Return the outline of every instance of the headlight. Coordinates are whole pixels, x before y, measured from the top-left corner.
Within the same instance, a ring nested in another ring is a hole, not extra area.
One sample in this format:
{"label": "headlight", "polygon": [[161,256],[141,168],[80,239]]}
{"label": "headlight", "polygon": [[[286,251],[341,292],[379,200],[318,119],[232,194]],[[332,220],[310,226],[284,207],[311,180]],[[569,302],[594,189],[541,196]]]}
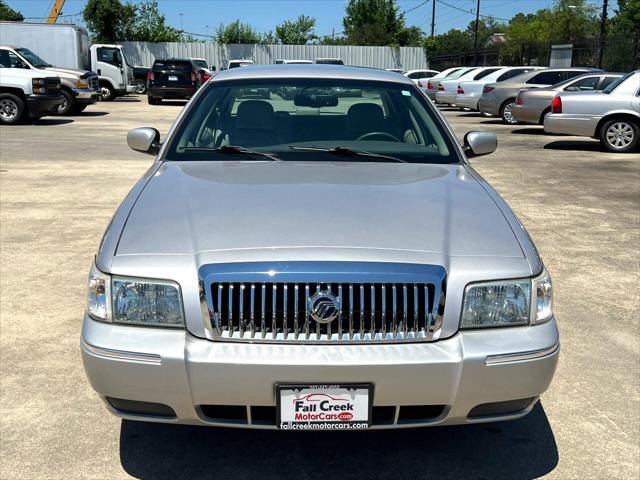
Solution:
{"label": "headlight", "polygon": [[114,322],[121,323],[144,325],[171,326],[184,326],[183,311],[179,287],[171,282],[155,280],[148,280],[120,277],[113,277],[112,283],[113,317]]}
{"label": "headlight", "polygon": [[182,300],[180,289],[176,283],[162,280],[133,278],[107,275],[99,271],[94,264],[91,269],[88,282],[87,313],[96,320],[118,323],[152,326],[184,327],[184,318]]}
{"label": "headlight", "polygon": [[537,324],[546,322],[553,316],[553,294],[551,277],[545,269],[541,275],[533,280],[533,292],[534,296],[533,303],[534,310],[532,314],[532,322]]}
{"label": "headlight", "polygon": [[84,82],[82,79],[78,79],[76,83],[76,88],[80,88],[82,89],[89,88],[89,84]]}
{"label": "headlight", "polygon": [[522,325],[528,324],[531,311],[531,278],[514,280],[469,284],[465,290],[461,323],[461,328],[475,328]]}
{"label": "headlight", "polygon": [[88,283],[87,308],[87,313],[94,319],[102,321],[111,321],[110,306],[110,279],[109,275],[103,273],[98,270],[93,263],[89,276]]}
{"label": "headlight", "polygon": [[470,284],[465,290],[460,328],[474,328],[537,324],[546,322],[553,316],[552,285],[550,276],[546,269],[538,277],[531,279],[521,279]]}

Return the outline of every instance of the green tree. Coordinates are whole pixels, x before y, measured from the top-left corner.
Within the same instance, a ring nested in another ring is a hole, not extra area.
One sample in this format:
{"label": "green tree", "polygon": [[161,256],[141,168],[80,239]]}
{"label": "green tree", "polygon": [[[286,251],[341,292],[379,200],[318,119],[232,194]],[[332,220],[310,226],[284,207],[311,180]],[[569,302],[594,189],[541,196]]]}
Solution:
{"label": "green tree", "polygon": [[226,26],[222,24],[219,25],[216,31],[216,38],[218,42],[229,44],[251,44],[260,43],[261,37],[250,24],[244,23],[237,19],[236,21]]}
{"label": "green tree", "polygon": [[405,26],[404,19],[395,0],[349,0],[345,10],[345,16],[343,20],[344,32],[350,43],[354,45],[392,45],[398,43],[398,34]]}
{"label": "green tree", "polygon": [[409,27],[404,27],[397,32],[396,37],[396,41],[399,46],[419,47],[422,46],[424,39],[424,33],[419,27],[415,26]]}
{"label": "green tree", "polygon": [[468,31],[464,31],[457,29],[452,29],[447,32],[432,38],[427,38],[424,43],[424,46],[429,56],[434,56],[439,55],[473,50],[473,38]]}
{"label": "green tree", "polygon": [[118,0],[88,0],[82,13],[85,22],[92,35],[94,42],[107,43],[127,39],[131,36],[136,15],[136,6],[131,4],[123,4]]}
{"label": "green tree", "polygon": [[160,13],[157,0],[147,0],[138,6],[137,12],[131,26],[131,31],[127,37],[121,40],[126,40],[156,42],[171,42],[180,41],[181,37],[181,32],[177,29],[166,25],[165,16]]}
{"label": "green tree", "polygon": [[19,11],[15,10],[8,6],[4,0],[0,0],[0,20],[13,21],[23,21],[24,17]]}
{"label": "green tree", "polygon": [[616,34],[633,34],[640,35],[640,0],[618,0],[618,9],[614,11],[616,15],[611,19],[611,33]]}
{"label": "green tree", "polygon": [[549,32],[549,37],[552,42],[557,42],[578,43],[588,38],[592,38],[598,35],[599,30],[598,9],[586,0],[557,0],[551,12],[551,16],[544,18],[548,21],[545,26]]}
{"label": "green tree", "polygon": [[301,15],[294,21],[287,20],[276,26],[276,36],[277,40],[284,44],[299,45],[306,44],[316,38],[314,31],[316,19],[305,15]]}

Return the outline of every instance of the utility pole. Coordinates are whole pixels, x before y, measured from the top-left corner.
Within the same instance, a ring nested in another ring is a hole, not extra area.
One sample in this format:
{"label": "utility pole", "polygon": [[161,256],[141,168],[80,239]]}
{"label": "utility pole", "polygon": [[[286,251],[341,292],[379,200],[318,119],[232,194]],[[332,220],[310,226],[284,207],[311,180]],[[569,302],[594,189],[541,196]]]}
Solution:
{"label": "utility pole", "polygon": [[478,34],[478,30],[480,14],[480,0],[477,0],[476,15],[476,19],[474,27],[474,66],[477,66],[477,62]]}
{"label": "utility pole", "polygon": [[436,4],[436,0],[432,0],[432,9],[431,28],[431,37],[432,39],[435,35],[435,22]]}
{"label": "utility pole", "polygon": [[606,24],[607,20],[608,0],[603,0],[603,9],[601,18],[600,33],[599,43],[598,62],[598,68],[602,68],[604,50],[605,46],[606,38]]}

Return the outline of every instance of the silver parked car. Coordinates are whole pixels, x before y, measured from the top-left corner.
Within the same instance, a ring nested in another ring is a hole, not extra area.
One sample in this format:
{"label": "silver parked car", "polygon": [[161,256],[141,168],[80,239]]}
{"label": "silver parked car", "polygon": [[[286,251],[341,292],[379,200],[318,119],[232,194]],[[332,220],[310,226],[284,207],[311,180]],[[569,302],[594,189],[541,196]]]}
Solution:
{"label": "silver parked car", "polygon": [[622,74],[612,73],[591,73],[578,76],[561,82],[549,88],[536,88],[523,90],[518,93],[512,113],[516,121],[520,123],[542,125],[544,122],[544,118],[551,110],[551,102],[557,93],[574,91],[581,92],[588,92],[601,91],[623,75]]}
{"label": "silver parked car", "polygon": [[598,138],[603,146],[608,150],[614,152],[631,152],[640,149],[640,70],[627,74],[613,82],[601,92],[588,93],[572,92],[562,92],[553,98],[551,106],[551,113],[545,116],[544,123],[545,132]]}
{"label": "silver parked car", "polygon": [[[131,148],[154,155],[156,160],[119,207],[102,240],[88,279],[88,303],[81,336],[82,355],[87,377],[110,411],[126,419],[175,423],[282,429],[360,429],[472,423],[519,418],[529,412],[552,381],[559,353],[559,337],[552,307],[552,282],[526,230],[500,196],[469,166],[468,157],[493,153],[498,143],[493,133],[469,132],[461,146],[435,107],[407,77],[383,70],[319,65],[279,65],[237,69],[221,73],[204,85],[180,114],[164,143],[155,128],[132,129],[127,138]],[[258,87],[277,91],[284,87],[299,91],[293,98],[246,99],[241,92]],[[362,90],[362,97],[341,97],[336,90]]]}
{"label": "silver parked car", "polygon": [[595,70],[587,68],[561,68],[559,69],[548,69],[531,71],[512,78],[507,81],[496,83],[488,84],[484,86],[482,95],[478,102],[478,108],[481,113],[488,115],[501,117],[504,124],[518,124],[517,120],[512,116],[512,110],[515,105],[516,97],[520,90],[527,88],[546,88],[565,80]]}

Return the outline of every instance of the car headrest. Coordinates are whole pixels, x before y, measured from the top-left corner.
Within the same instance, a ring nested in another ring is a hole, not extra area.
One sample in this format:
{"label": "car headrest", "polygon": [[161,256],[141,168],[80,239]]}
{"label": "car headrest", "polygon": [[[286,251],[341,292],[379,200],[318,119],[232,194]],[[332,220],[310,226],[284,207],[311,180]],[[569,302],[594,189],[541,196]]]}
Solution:
{"label": "car headrest", "polygon": [[372,103],[359,103],[352,105],[347,111],[346,130],[362,130],[375,131],[380,129],[384,124],[384,114],[382,109],[378,104]]}
{"label": "car headrest", "polygon": [[272,105],[266,101],[254,100],[246,100],[239,104],[237,112],[236,123],[236,128],[247,129],[260,129],[269,130],[274,128],[274,111]]}

